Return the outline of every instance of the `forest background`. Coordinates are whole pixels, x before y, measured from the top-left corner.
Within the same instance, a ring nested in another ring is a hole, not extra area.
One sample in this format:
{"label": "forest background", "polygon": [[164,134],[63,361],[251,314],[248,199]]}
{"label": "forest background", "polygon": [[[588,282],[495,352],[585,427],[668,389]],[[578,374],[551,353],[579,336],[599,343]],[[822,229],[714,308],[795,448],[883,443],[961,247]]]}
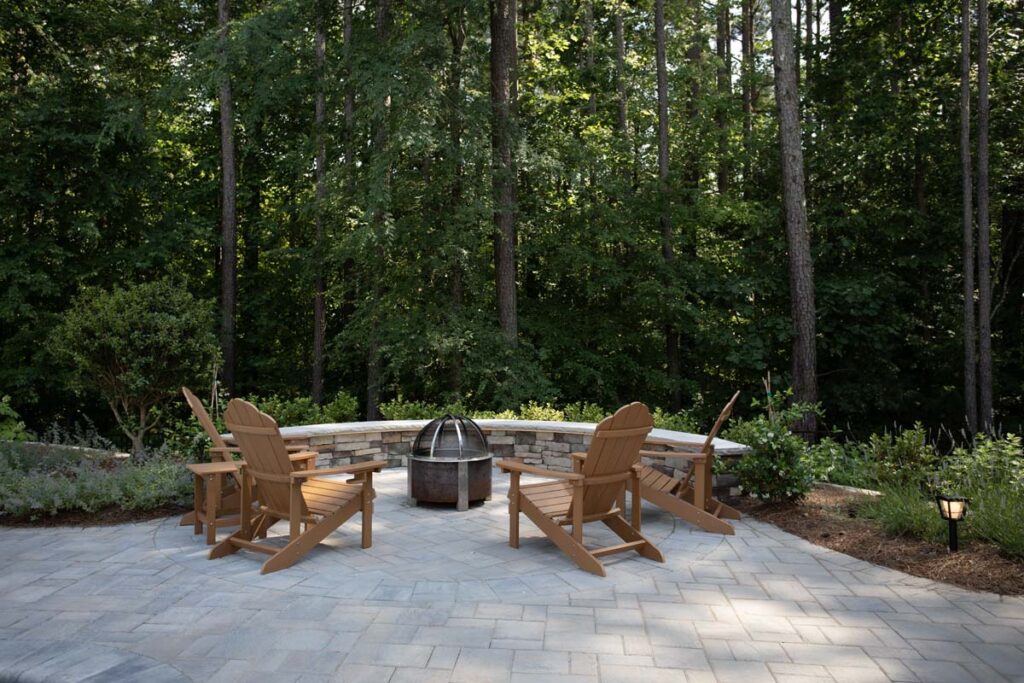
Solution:
{"label": "forest background", "polygon": [[[93,391],[76,392],[46,340],[79,291],[169,278],[221,313],[222,379],[234,395],[333,396],[342,390],[358,397],[362,417],[377,417],[380,403],[398,398],[497,411],[529,402],[591,402],[610,409],[633,399],[707,420],[736,389],[755,395],[769,370],[780,388],[791,383],[793,336],[769,10],[765,0],[589,1],[344,0],[184,3],[171,0],[4,0],[0,6],[0,389],[32,430],[91,418],[103,432],[116,433],[107,405]],[[810,240],[813,258],[820,431],[837,427],[854,436],[919,422],[956,431],[965,427],[964,284],[960,74],[962,5],[951,0],[800,1],[793,5]],[[1010,0],[993,0],[988,6],[989,131],[992,252],[992,388],[996,428],[1020,432],[1024,411],[1024,16]],[[510,7],[516,23],[504,38],[508,120],[499,126],[493,91],[495,8]],[[666,150],[660,165],[657,8],[664,12]],[[225,135],[235,186],[226,192]]]}

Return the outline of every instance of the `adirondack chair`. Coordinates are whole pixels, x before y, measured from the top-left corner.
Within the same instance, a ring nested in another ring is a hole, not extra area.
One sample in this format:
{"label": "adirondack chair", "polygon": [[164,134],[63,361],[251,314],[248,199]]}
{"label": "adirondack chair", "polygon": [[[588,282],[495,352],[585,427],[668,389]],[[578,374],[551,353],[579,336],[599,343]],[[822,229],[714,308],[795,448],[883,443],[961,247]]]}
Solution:
{"label": "adirondack chair", "polygon": [[[229,446],[221,436],[209,414],[197,396],[186,387],[182,387],[182,392],[194,415],[212,442],[209,451],[211,462],[233,462],[233,454],[239,453],[238,446]],[[216,525],[232,525],[238,521],[237,517],[240,505],[240,493],[241,475],[233,472],[221,489],[220,498],[213,518]],[[315,467],[316,455],[300,444],[287,445],[294,467],[301,469],[311,469]],[[198,515],[195,510],[184,515],[180,521],[180,526],[195,525],[197,529],[196,534],[201,533],[201,525],[196,523]]]}
{"label": "adirondack chair", "polygon": [[[498,462],[498,467],[512,475],[509,496],[510,546],[519,548],[519,512],[523,513],[581,568],[598,575],[606,576],[604,566],[598,558],[615,553],[634,550],[644,557],[663,562],[663,555],[641,532],[641,510],[638,473],[640,449],[653,424],[649,410],[641,403],[633,403],[623,407],[597,425],[589,451],[576,472],[557,472],[506,459]],[[595,521],[601,521],[623,540],[623,544],[591,549],[583,544],[583,525]],[[520,485],[520,477],[523,473],[555,478],[556,482]],[[634,491],[631,521],[624,518],[624,495],[627,485]],[[571,534],[563,527],[572,526]]]}
{"label": "adirondack chair", "polygon": [[738,511],[712,497],[712,470],[714,458],[714,441],[719,431],[729,417],[739,396],[737,391],[721,412],[712,429],[699,449],[666,451],[641,450],[641,456],[659,459],[682,458],[690,462],[682,478],[676,478],[654,466],[644,465],[640,471],[640,494],[644,499],[709,532],[731,535],[735,533],[734,528],[724,519],[740,519],[742,515]]}
{"label": "adirondack chair", "polygon": [[[357,512],[362,512],[362,548],[369,548],[372,543],[372,520],[373,500],[372,473],[381,469],[385,463],[371,462],[314,470],[294,470],[275,420],[245,400],[231,399],[225,414],[225,422],[240,446],[244,461],[240,468],[241,486],[241,524],[239,530],[216,545],[208,556],[212,560],[246,549],[271,555],[262,566],[261,573],[277,571],[291,566]],[[288,544],[283,547],[253,541],[281,519],[289,522]],[[345,483],[319,477],[330,474],[351,474],[354,478]],[[250,491],[255,491],[259,508],[255,512],[250,502]]]}

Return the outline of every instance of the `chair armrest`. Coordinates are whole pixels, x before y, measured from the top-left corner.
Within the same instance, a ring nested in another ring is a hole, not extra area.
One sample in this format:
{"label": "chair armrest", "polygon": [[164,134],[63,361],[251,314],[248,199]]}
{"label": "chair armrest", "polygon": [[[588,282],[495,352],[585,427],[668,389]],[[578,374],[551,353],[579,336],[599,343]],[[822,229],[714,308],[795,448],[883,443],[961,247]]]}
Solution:
{"label": "chair armrest", "polygon": [[292,444],[286,443],[286,450],[289,452],[310,452],[308,445],[304,444]]}
{"label": "chair armrest", "polygon": [[517,462],[508,460],[498,460],[496,463],[499,468],[505,471],[525,473],[552,478],[571,480],[584,480],[584,475],[575,473],[554,471]]}
{"label": "chair armrest", "polygon": [[288,454],[291,462],[304,461],[318,456],[318,452],[305,450],[303,451],[295,452],[291,452]]}
{"label": "chair armrest", "polygon": [[366,462],[330,468],[298,471],[290,473],[292,480],[335,474],[355,474],[373,471],[378,471],[386,464],[381,461]]}
{"label": "chair armrest", "polygon": [[653,451],[639,450],[640,456],[659,459],[684,459],[697,462],[706,460],[708,454],[701,452],[692,453],[673,451]]}
{"label": "chair armrest", "polygon": [[570,458],[582,461],[586,459],[588,453],[584,452],[574,452],[570,453]]}

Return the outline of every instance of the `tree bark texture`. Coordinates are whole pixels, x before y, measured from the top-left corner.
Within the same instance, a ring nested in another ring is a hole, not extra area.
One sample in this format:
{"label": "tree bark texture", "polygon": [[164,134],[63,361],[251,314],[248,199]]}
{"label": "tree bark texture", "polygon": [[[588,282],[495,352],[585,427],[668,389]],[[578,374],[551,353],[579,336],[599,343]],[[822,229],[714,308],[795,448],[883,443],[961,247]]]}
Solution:
{"label": "tree bark texture", "polygon": [[[666,37],[664,0],[655,0],[655,33],[658,125],[658,166],[661,242],[663,258],[670,270],[675,259],[674,246],[674,235],[668,191],[669,183],[669,141],[668,90],[666,56]],[[679,333],[671,320],[664,324],[667,375],[670,389],[670,408],[675,411],[681,408],[681,390],[679,386],[680,365],[679,354]]]}
{"label": "tree bark texture", "polygon": [[991,435],[994,430],[991,314],[992,308],[989,193],[989,80],[988,57],[988,0],[978,0],[978,95],[977,168],[978,290],[978,356],[979,422],[981,429]]}
{"label": "tree bark texture", "polygon": [[723,194],[728,191],[731,183],[731,170],[728,146],[729,135],[727,106],[731,99],[731,27],[730,0],[719,0],[716,15],[716,51],[719,62],[717,72],[717,86],[719,99],[716,123],[719,130],[717,185],[718,193]]}
{"label": "tree bark texture", "polygon": [[744,153],[743,181],[744,197],[750,191],[752,166],[753,97],[754,51],[754,39],[753,0],[741,0],[741,89],[743,120],[743,147]]}
{"label": "tree bark texture", "polygon": [[[463,198],[463,181],[464,169],[461,146],[463,125],[462,114],[462,53],[466,38],[465,15],[465,7],[461,5],[452,10],[445,18],[445,24],[451,47],[449,71],[447,82],[447,97],[449,109],[448,124],[450,145],[455,167],[451,191],[451,207],[450,212],[453,216],[462,204]],[[458,324],[464,299],[463,268],[459,258],[456,256],[452,259],[449,285],[451,300],[453,321]],[[456,351],[451,360],[450,371],[450,387],[456,395],[461,394],[462,360],[460,353]]]}
{"label": "tree bark texture", "polygon": [[494,207],[493,216],[495,231],[495,272],[498,315],[500,328],[507,342],[516,345],[518,327],[517,316],[516,253],[516,165],[514,156],[515,134],[517,36],[516,31],[517,13],[516,0],[489,0],[491,41],[490,54],[490,83],[492,142],[492,187]]}
{"label": "tree bark texture", "polygon": [[[792,366],[794,399],[799,402],[816,402],[818,398],[816,367],[816,319],[813,268],[806,208],[803,160],[797,86],[797,67],[794,48],[795,38],[791,21],[789,0],[772,0],[772,25],[776,99],[779,111],[780,139],[786,231],[789,254],[789,271],[792,319],[794,330]],[[816,430],[816,418],[809,412],[795,429],[808,439],[812,439]]]}
{"label": "tree bark texture", "polygon": [[978,424],[975,300],[975,262],[972,165],[971,152],[970,116],[971,28],[971,0],[962,0],[961,17],[960,132],[960,147],[962,182],[963,263],[963,307],[964,373],[964,393],[966,425],[971,434],[977,433]]}
{"label": "tree bark texture", "polygon": [[237,285],[237,238],[238,226],[236,206],[237,191],[236,184],[236,162],[234,132],[234,117],[232,87],[228,62],[228,31],[230,19],[230,0],[218,0],[218,49],[221,72],[219,95],[222,176],[221,221],[221,339],[224,366],[223,381],[230,394],[235,390],[236,342],[235,322]]}
{"label": "tree bark texture", "polygon": [[[624,20],[622,8],[617,4],[614,11],[614,19],[613,38],[615,45],[615,74],[618,111],[617,122],[617,129],[625,148],[630,149],[630,137],[628,119],[628,96],[626,86]],[[623,179],[628,192],[632,189],[633,181],[633,174],[631,166],[627,167],[624,163]]]}
{"label": "tree bark texture", "polygon": [[327,5],[324,0],[316,0],[316,22],[314,39],[317,86],[314,117],[315,141],[315,231],[312,377],[311,395],[315,404],[322,405],[324,397],[324,379],[326,332],[326,307],[325,294],[323,206],[326,194],[326,153],[325,130],[326,102],[324,89],[325,83]]}

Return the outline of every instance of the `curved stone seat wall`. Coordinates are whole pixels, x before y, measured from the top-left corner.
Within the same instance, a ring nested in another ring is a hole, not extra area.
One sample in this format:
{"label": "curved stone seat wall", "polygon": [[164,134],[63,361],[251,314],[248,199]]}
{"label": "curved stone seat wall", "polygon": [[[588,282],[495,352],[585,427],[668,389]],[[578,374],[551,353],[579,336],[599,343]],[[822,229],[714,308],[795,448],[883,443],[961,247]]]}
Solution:
{"label": "curved stone seat wall", "polygon": [[[373,460],[386,462],[388,467],[404,467],[416,436],[429,420],[407,420],[341,423],[282,427],[282,434],[291,441],[308,445],[310,449],[318,451],[317,467],[328,467]],[[481,419],[476,421],[487,437],[490,449],[495,457],[522,457],[526,463],[562,471],[571,471],[570,452],[588,450],[595,424],[585,423]],[[705,437],[701,435],[654,428],[648,440],[650,450],[671,450],[673,446],[690,446],[703,444]],[[715,439],[715,452],[720,458],[738,457],[749,450],[746,446],[722,439]],[[667,460],[662,462],[671,468],[686,466],[683,460]]]}

